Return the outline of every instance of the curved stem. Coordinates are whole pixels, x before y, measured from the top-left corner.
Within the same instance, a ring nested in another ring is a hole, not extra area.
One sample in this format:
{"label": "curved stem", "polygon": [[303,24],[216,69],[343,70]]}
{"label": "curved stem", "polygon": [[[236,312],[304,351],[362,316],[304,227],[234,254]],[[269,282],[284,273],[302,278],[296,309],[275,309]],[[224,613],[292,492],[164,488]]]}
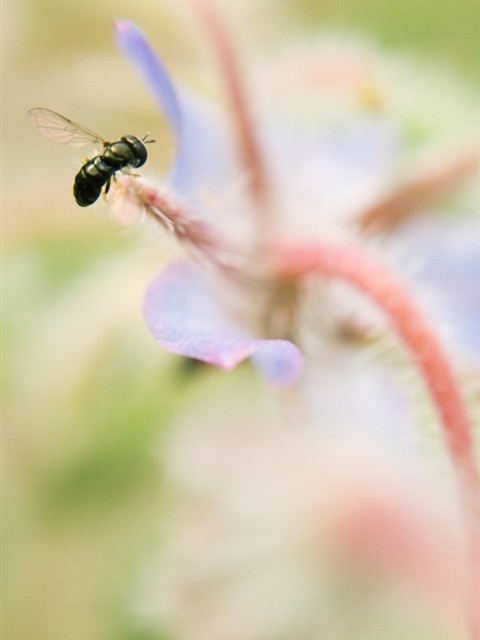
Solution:
{"label": "curved stem", "polygon": [[405,345],[411,352],[421,371],[441,419],[446,446],[458,481],[461,505],[465,521],[472,581],[470,595],[470,618],[472,638],[480,638],[479,594],[480,568],[480,536],[479,526],[480,476],[475,457],[475,448],[471,424],[449,361],[428,322],[416,306],[408,292],[383,266],[377,264],[357,249],[319,244],[317,245],[285,246],[275,247],[273,254],[276,264],[276,273],[280,278],[295,279],[313,273],[326,277],[344,280],[359,289],[377,304],[388,317],[393,327]]}

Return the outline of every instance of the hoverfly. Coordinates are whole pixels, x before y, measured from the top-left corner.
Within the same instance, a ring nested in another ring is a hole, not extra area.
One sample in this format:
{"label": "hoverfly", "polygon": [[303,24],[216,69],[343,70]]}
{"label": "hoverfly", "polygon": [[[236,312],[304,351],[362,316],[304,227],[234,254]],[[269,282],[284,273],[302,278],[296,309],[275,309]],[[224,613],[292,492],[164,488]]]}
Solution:
{"label": "hoverfly", "polygon": [[47,108],[32,108],[28,113],[34,127],[45,137],[58,143],[78,147],[89,144],[101,144],[103,148],[102,153],[85,162],[74,179],[73,192],[77,204],[84,207],[93,204],[99,197],[105,187],[105,195],[109,189],[111,181],[117,171],[140,167],[145,163],[148,155],[145,145],[155,141],[147,139],[148,133],[141,140],[132,135],[122,136],[120,140],[112,143],[107,141],[97,134],[77,123]]}

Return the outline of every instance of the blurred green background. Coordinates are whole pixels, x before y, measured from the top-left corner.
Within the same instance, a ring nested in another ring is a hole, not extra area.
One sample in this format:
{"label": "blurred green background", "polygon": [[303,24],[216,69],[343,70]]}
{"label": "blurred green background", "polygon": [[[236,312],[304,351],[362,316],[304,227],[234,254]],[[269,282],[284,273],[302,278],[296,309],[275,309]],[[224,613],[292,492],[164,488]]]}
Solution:
{"label": "blurred green background", "polygon": [[[110,0],[89,4],[55,0],[11,0],[3,5],[2,200],[3,244],[3,410],[4,476],[3,536],[4,566],[4,637],[13,640],[78,640],[83,639],[160,640],[162,636],[134,615],[138,584],[161,535],[162,511],[166,503],[161,482],[162,438],[174,421],[221,395],[229,399],[245,387],[255,394],[256,384],[243,369],[227,377],[210,370],[193,372],[157,348],[144,327],[140,311],[144,287],[164,262],[168,247],[141,229],[125,230],[109,220],[102,203],[84,211],[76,207],[70,189],[79,160],[77,152],[46,142],[30,127],[25,114],[33,106],[47,106],[82,123],[107,137],[150,130],[159,143],[152,146],[147,175],[158,176],[172,158],[173,140],[145,90],[116,49],[112,35],[112,18],[130,18],[145,29],[174,72],[184,79],[202,84],[197,64],[201,39],[193,19],[180,1]],[[218,4],[247,41],[267,49],[331,30],[369,39],[381,48],[429,61],[472,86],[479,82],[479,6],[476,0],[430,0],[398,2],[369,0],[282,0],[245,3],[224,0]],[[235,405],[217,408],[234,416]]]}

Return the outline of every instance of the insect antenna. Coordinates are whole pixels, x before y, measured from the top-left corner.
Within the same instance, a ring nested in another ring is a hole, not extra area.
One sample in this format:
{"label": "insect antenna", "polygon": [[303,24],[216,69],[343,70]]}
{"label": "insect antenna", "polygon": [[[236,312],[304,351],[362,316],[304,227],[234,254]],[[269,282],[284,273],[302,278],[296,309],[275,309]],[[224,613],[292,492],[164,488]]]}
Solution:
{"label": "insect antenna", "polygon": [[143,144],[154,143],[157,141],[155,139],[151,139],[149,140],[148,138],[150,134],[149,132],[146,132],[142,138],[141,141]]}

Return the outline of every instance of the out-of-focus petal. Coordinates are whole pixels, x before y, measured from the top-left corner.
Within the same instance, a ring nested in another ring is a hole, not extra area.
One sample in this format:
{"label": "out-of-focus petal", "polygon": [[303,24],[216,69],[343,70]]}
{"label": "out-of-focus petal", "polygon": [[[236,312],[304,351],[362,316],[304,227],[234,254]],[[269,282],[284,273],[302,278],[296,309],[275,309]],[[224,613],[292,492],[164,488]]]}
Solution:
{"label": "out-of-focus petal", "polygon": [[216,112],[190,91],[176,88],[168,72],[164,63],[152,47],[144,34],[135,24],[125,20],[117,20],[115,24],[118,44],[139,72],[168,121],[176,138],[177,150],[175,161],[169,180],[173,189],[182,193],[183,197],[189,196],[200,199],[206,193],[225,188],[235,175],[233,155],[226,124]]}
{"label": "out-of-focus petal", "polygon": [[464,221],[457,219],[443,221],[430,219],[408,225],[403,232],[396,235],[394,242],[400,249],[399,256],[404,264],[410,265],[411,285],[420,301],[445,342],[467,366],[480,367],[480,223],[478,219]]}
{"label": "out-of-focus petal", "polygon": [[[368,117],[356,119],[344,126],[331,130],[303,132],[278,128],[270,130],[266,148],[270,150],[274,175],[282,191],[282,200],[287,216],[284,224],[290,224],[292,233],[299,235],[317,233],[319,238],[324,237],[327,232],[330,237],[337,226],[345,232],[345,224],[374,202],[392,177],[398,158],[398,134],[393,123],[382,117]],[[299,209],[303,214],[298,216]]]}
{"label": "out-of-focus petal", "polygon": [[183,196],[196,200],[200,204],[207,202],[212,205],[212,194],[221,199],[238,180],[238,168],[228,125],[223,115],[214,107],[186,88],[180,87],[179,92],[183,117],[183,135],[181,157],[177,159],[177,166],[172,176],[172,188],[181,192]]}
{"label": "out-of-focus petal", "polygon": [[261,340],[248,337],[235,327],[227,313],[218,302],[210,282],[192,263],[179,262],[170,266],[156,278],[147,291],[144,308],[144,314],[148,328],[162,347],[168,351],[203,361],[228,371],[253,354],[256,354],[255,361],[261,371],[273,384],[286,385],[295,382],[301,372],[303,359],[298,349],[291,343],[281,340]]}
{"label": "out-of-focus petal", "polygon": [[152,92],[160,108],[167,118],[180,144],[181,143],[183,122],[179,101],[171,78],[164,64],[152,48],[142,31],[132,22],[125,20],[116,20],[115,25],[117,43],[138,70]]}
{"label": "out-of-focus petal", "polygon": [[256,352],[252,356],[252,360],[260,372],[273,383],[279,386],[287,386],[294,383],[299,377],[303,370],[304,360],[303,356],[297,347],[289,341],[281,340],[272,340],[268,341],[257,341],[258,347]]}

